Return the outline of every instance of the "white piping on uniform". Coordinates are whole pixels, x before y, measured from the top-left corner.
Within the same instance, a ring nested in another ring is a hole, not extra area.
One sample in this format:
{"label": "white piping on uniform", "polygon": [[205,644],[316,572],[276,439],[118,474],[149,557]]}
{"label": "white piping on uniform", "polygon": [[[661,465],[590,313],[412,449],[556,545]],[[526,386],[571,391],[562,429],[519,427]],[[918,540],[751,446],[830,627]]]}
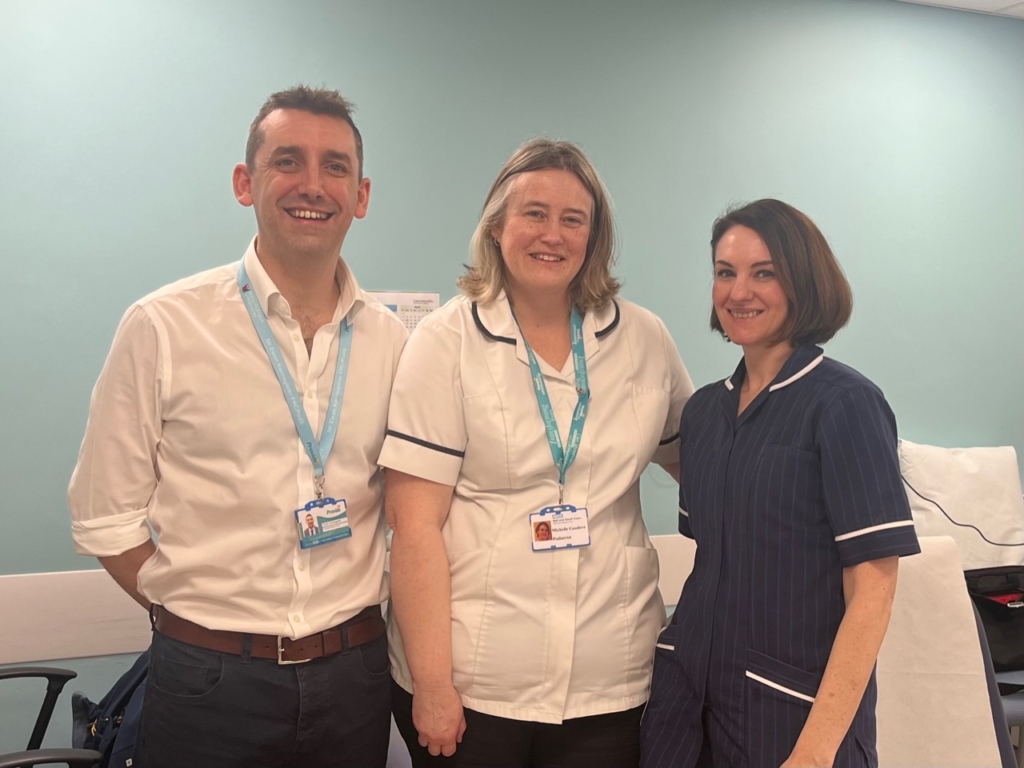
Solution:
{"label": "white piping on uniform", "polygon": [[822,354],[798,372],[789,378],[783,381],[769,387],[769,392],[773,392],[786,386],[801,378],[815,368],[823,360],[824,354]]}
{"label": "white piping on uniform", "polygon": [[778,690],[792,696],[811,703],[815,701],[814,697],[805,695],[800,693],[762,677],[747,670],[745,673],[747,677],[774,689]]}
{"label": "white piping on uniform", "polygon": [[681,507],[679,507],[679,513],[685,517],[689,517],[689,514]]}
{"label": "white piping on uniform", "polygon": [[892,522],[868,527],[834,537],[836,542],[840,542],[864,535],[884,530],[914,525],[913,519],[904,521]]}
{"label": "white piping on uniform", "polygon": [[664,650],[674,651],[676,646],[661,643],[657,643],[655,648],[666,649]]}
{"label": "white piping on uniform", "polygon": [[731,377],[725,380],[724,383],[727,389],[731,391],[734,387],[731,381]]}

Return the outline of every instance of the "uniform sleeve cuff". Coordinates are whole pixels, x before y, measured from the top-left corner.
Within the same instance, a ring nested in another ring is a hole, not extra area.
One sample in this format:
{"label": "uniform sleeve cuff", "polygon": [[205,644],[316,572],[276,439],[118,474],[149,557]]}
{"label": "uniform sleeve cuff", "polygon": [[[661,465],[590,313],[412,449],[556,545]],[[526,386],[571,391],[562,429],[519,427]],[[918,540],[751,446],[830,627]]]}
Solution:
{"label": "uniform sleeve cuff", "polygon": [[681,507],[679,509],[679,519],[678,528],[680,533],[685,536],[692,539],[694,538],[693,534],[690,528],[688,513]]}
{"label": "uniform sleeve cuff", "polygon": [[72,536],[76,552],[83,555],[98,557],[106,557],[119,555],[152,539],[152,533],[146,521],[145,510],[141,510],[88,520],[76,520],[72,522]]}
{"label": "uniform sleeve cuff", "polygon": [[464,455],[463,451],[439,445],[417,437],[388,429],[378,462],[379,465],[444,485],[454,486],[459,475]]}
{"label": "uniform sleeve cuff", "polygon": [[912,521],[907,520],[877,525],[836,536],[836,541],[841,561],[844,567],[848,567],[872,560],[895,556],[904,556],[916,554],[921,551]]}

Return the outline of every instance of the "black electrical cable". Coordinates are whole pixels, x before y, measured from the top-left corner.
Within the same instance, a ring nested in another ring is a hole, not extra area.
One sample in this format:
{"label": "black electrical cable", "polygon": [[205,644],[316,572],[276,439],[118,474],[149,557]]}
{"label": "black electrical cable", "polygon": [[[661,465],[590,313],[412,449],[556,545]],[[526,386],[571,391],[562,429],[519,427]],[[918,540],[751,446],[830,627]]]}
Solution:
{"label": "black electrical cable", "polygon": [[970,528],[976,531],[983,540],[995,546],[1008,547],[1024,547],[1024,543],[1003,543],[990,540],[979,528],[972,524],[962,523],[955,520],[935,501],[926,497],[916,490],[901,474],[904,483],[921,499],[932,504],[953,524],[960,527]]}

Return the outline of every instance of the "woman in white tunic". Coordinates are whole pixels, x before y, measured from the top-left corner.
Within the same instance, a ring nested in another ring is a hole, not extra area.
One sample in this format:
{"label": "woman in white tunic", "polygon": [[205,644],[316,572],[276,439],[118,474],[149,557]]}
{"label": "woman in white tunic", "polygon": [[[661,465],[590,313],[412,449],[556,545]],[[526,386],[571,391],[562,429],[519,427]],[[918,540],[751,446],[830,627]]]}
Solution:
{"label": "woman in white tunic", "polygon": [[641,517],[639,482],[644,468],[655,461],[677,478],[679,418],[692,385],[664,324],[653,314],[616,296],[620,284],[610,275],[614,238],[609,196],[589,160],[574,144],[537,139],[516,150],[492,186],[471,244],[471,264],[459,283],[464,293],[421,322],[404,351],[393,390],[388,432],[379,462],[387,471],[386,508],[394,534],[391,565],[394,610],[390,630],[395,717],[417,765],[566,766],[625,768],[639,764],[639,717],[648,696],[654,645],[666,614],[657,588],[658,562]]}

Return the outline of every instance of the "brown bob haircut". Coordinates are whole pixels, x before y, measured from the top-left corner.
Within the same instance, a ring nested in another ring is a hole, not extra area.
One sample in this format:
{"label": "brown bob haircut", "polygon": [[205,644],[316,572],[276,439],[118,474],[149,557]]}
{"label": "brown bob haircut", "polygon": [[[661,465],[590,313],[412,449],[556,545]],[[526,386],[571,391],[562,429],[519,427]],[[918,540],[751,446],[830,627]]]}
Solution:
{"label": "brown bob haircut", "polygon": [[[730,210],[714,222],[711,241],[713,264],[717,245],[726,232],[736,226],[744,226],[756,232],[765,244],[771,256],[777,278],[788,300],[788,315],[773,343],[789,342],[795,345],[811,345],[826,343],[850,320],[853,303],[851,288],[827,241],[816,225],[801,211],[776,199],[761,199]],[[710,323],[712,329],[726,335],[713,308]]]}
{"label": "brown bob haircut", "polygon": [[265,137],[262,128],[262,123],[271,112],[280,109],[288,109],[306,112],[316,115],[324,115],[341,119],[351,127],[355,137],[359,179],[363,176],[363,144],[361,135],[352,118],[355,106],[343,97],[335,90],[298,85],[272,94],[264,103],[250,126],[245,153],[245,164],[251,171],[254,167],[255,156]]}

